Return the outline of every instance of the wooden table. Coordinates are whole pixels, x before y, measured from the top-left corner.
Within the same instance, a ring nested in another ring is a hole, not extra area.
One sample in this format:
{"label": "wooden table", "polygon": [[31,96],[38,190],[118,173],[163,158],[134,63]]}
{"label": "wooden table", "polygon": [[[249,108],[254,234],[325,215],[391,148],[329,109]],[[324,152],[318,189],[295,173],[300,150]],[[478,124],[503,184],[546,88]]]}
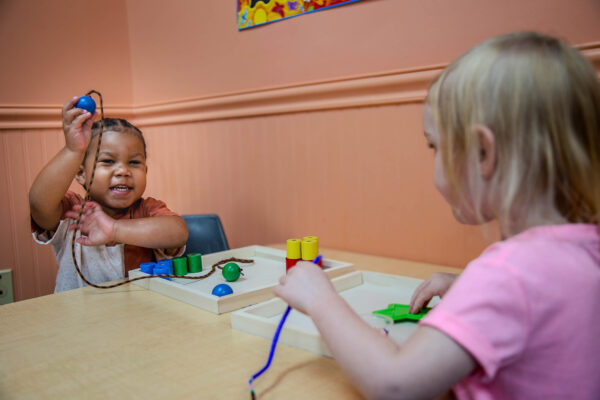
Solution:
{"label": "wooden table", "polygon": [[[247,379],[265,364],[271,341],[230,329],[230,314],[216,315],[134,285],[126,285],[113,289],[101,290],[88,287],[0,306],[0,399],[56,398],[61,399],[121,399],[126,398],[155,399],[249,399]],[[259,399],[353,399],[361,397],[333,360],[287,346],[281,345],[268,372],[255,382],[255,389]],[[328,249],[322,249],[324,257],[353,263],[360,269],[424,278],[436,271],[461,272],[457,269]]]}

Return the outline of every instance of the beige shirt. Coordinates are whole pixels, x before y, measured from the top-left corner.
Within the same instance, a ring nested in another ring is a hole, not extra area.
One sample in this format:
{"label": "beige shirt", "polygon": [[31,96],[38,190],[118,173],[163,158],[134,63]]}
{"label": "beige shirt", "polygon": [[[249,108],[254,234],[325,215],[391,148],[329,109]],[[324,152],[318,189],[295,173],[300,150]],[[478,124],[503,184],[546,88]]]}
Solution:
{"label": "beige shirt", "polygon": [[[112,246],[101,245],[97,246],[85,246],[75,242],[75,255],[81,271],[88,281],[97,284],[120,279],[125,277],[124,258],[124,244],[119,244]],[[71,247],[73,232],[68,230],[68,226],[73,223],[74,219],[62,219],[53,236],[51,231],[33,232],[33,239],[40,244],[50,244],[56,256],[59,268],[56,280],[55,293],[82,287],[86,285],[76,271],[73,261]],[[162,249],[153,249],[156,259],[170,258],[165,255]],[[185,251],[184,245],[174,257],[181,256]],[[78,230],[76,238],[80,238],[81,234]]]}

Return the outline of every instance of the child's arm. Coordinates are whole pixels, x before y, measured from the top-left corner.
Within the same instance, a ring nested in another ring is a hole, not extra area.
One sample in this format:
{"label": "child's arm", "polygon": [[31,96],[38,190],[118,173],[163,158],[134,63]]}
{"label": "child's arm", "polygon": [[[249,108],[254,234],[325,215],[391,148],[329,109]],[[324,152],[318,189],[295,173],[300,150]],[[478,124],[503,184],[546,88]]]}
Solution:
{"label": "child's arm", "polygon": [[435,296],[443,297],[452,285],[458,276],[457,274],[437,272],[418,286],[411,298],[410,303],[410,313],[418,313],[420,309],[428,304],[431,299]]}
{"label": "child's arm", "polygon": [[389,398],[400,399],[430,399],[445,392],[454,384],[471,373],[477,365],[474,359],[460,346],[444,334],[433,328],[421,327],[400,347],[364,322],[335,291],[327,277],[318,267],[308,263],[299,263],[281,279],[281,284],[274,289],[276,294],[281,297],[293,307],[310,315],[335,359],[366,397],[381,399]]}
{"label": "child's arm", "polygon": [[[84,236],[77,239],[78,243],[89,246],[116,243],[121,243],[149,248],[173,249],[182,247],[186,243],[188,235],[187,225],[181,216],[171,215],[162,215],[144,218],[128,219],[114,219],[107,215],[96,202],[86,202],[85,209],[80,221],[80,230]],[[71,218],[77,218],[81,205],[75,205],[73,209],[67,212],[65,216]]]}
{"label": "child's arm", "polygon": [[93,116],[87,111],[74,107],[79,97],[74,97],[63,106],[63,129],[65,137],[65,146],[59,152],[40,172],[30,188],[29,196],[31,216],[38,226],[44,229],[51,230],[55,229],[62,215],[62,206],[61,201],[68,189],[82,162],[91,137],[91,126],[93,122]]}

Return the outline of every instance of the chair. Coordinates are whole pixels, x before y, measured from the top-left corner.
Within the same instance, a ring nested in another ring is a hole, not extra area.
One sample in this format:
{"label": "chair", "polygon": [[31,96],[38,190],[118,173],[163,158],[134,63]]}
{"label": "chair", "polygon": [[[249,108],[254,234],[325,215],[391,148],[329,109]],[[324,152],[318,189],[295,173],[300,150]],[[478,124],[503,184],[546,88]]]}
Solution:
{"label": "chair", "polygon": [[212,214],[199,214],[195,215],[184,215],[182,216],[186,223],[189,232],[189,236],[186,245],[186,250],[185,255],[193,253],[201,253],[202,255],[221,251],[228,250],[229,247],[224,230],[218,215]]}

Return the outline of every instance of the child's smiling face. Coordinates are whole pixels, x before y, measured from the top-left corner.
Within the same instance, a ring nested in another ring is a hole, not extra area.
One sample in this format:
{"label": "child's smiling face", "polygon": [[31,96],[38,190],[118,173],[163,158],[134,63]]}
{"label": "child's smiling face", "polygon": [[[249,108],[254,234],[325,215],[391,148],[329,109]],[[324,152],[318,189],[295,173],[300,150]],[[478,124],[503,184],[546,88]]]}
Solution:
{"label": "child's smiling face", "polygon": [[[98,203],[108,215],[114,216],[131,205],[141,197],[145,190],[147,169],[144,145],[141,139],[135,133],[125,132],[104,131],[102,135],[102,139],[96,168],[90,192],[91,199]],[[91,145],[88,155],[84,161],[84,166],[77,176],[77,181],[81,184],[88,185],[92,172],[97,143],[97,137]]]}

